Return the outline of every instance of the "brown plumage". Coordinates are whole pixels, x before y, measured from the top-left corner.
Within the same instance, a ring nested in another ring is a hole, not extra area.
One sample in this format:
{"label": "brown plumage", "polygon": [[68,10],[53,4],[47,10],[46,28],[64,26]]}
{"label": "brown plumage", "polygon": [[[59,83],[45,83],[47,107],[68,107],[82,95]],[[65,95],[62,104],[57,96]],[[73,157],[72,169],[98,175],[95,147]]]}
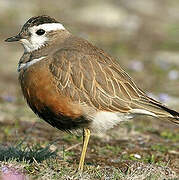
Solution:
{"label": "brown plumage", "polygon": [[[49,52],[47,58],[26,70],[21,72],[19,77],[22,87],[25,96],[32,109],[38,109],[34,111],[39,115],[38,111],[44,108],[44,105],[50,109],[57,116],[59,114],[74,119],[84,115],[80,107],[84,103],[95,111],[103,111],[127,113],[132,112],[132,109],[143,109],[153,113],[158,117],[167,117],[173,121],[177,118],[177,112],[170,110],[160,103],[148,97],[143,91],[138,88],[129,76],[120,66],[117,61],[116,61],[102,50],[97,48],[89,43],[85,40],[70,35],[61,45],[63,47],[53,53]],[[62,127],[56,126],[58,129],[69,130]],[[72,105],[75,108],[71,108]]]}
{"label": "brown plumage", "polygon": [[[26,50],[19,63],[19,78],[24,96],[32,110],[42,118],[53,126],[61,130],[70,131],[74,129],[84,128],[87,137],[89,138],[89,130],[100,131],[104,131],[123,121],[125,121],[139,114],[149,115],[160,118],[166,118],[179,124],[179,113],[170,109],[159,102],[149,97],[139,88],[136,85],[127,73],[120,67],[119,62],[106,53],[102,50],[94,46],[84,39],[73,36],[60,24],[55,20],[47,16],[32,17],[24,26],[21,31],[17,36],[7,39],[9,42],[19,40],[24,46]],[[79,169],[83,169],[85,150],[80,161]],[[88,140],[84,142],[86,148]],[[37,32],[40,28],[41,32]]]}

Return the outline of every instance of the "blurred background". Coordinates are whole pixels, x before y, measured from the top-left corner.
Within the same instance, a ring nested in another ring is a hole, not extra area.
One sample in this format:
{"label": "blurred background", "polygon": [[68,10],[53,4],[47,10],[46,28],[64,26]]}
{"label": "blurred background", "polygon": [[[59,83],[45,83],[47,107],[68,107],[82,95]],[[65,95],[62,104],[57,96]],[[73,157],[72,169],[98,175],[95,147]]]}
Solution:
{"label": "blurred background", "polygon": [[[23,25],[30,17],[38,15],[48,15],[54,17],[60,22],[71,32],[75,35],[80,36],[90,41],[90,42],[103,49],[119,61],[121,65],[135,80],[139,87],[143,89],[150,96],[162,102],[175,110],[179,111],[179,20],[179,1],[177,0],[125,0],[82,0],[70,0],[62,1],[64,0],[53,1],[45,0],[41,1],[37,0],[25,0],[21,1],[15,0],[1,0],[0,3],[0,122],[3,128],[3,134],[0,132],[0,139],[11,141],[10,137],[17,133],[18,125],[20,121],[34,122],[38,121],[36,117],[27,106],[22,96],[18,82],[17,64],[23,53],[23,47],[17,43],[5,43],[4,39],[17,34]],[[175,125],[166,123],[165,127],[173,129],[178,131]],[[24,130],[29,126],[26,124],[18,129]],[[17,128],[12,130],[11,124],[17,124]],[[153,119],[152,128],[156,128],[155,120]],[[50,127],[43,122],[42,125],[46,126]]]}
{"label": "blurred background", "polygon": [[171,1],[169,0],[134,0],[131,4],[131,0],[100,0],[96,2],[95,0],[87,1],[71,0],[65,1],[52,1],[44,0],[43,2],[34,0],[30,1],[26,0],[20,2],[17,0],[0,0],[0,50],[1,54],[0,79],[0,96],[3,100],[6,96],[16,98],[16,94],[18,90],[17,79],[17,63],[23,52],[23,48],[18,43],[9,44],[4,42],[4,39],[18,33],[23,25],[30,17],[45,14],[54,17],[58,20],[71,32],[88,40],[97,46],[103,49],[119,60],[121,65],[135,80],[139,86],[152,96],[170,105],[179,110],[178,104],[179,102],[179,53],[178,49],[179,43],[179,2],[176,0]]}

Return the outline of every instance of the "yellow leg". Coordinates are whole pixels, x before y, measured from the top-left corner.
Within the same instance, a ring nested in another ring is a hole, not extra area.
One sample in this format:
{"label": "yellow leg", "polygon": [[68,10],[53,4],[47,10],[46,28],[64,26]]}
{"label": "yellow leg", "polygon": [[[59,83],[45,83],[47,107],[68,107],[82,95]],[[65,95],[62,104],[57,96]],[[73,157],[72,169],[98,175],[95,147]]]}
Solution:
{"label": "yellow leg", "polygon": [[85,157],[88,144],[90,136],[90,130],[88,129],[84,129],[83,132],[83,146],[81,155],[79,164],[78,171],[81,171],[82,173],[83,170]]}

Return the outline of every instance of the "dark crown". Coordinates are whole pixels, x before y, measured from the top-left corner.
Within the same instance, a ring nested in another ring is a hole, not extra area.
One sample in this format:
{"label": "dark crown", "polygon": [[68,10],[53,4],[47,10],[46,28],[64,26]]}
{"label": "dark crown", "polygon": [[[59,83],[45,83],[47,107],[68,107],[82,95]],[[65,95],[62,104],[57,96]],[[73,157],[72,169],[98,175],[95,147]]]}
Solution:
{"label": "dark crown", "polygon": [[41,25],[39,24],[50,23],[59,23],[59,22],[55,20],[56,19],[49,17],[51,16],[43,15],[41,16],[36,16],[29,19],[24,25],[22,29],[23,31],[29,28],[29,27],[36,26]]}

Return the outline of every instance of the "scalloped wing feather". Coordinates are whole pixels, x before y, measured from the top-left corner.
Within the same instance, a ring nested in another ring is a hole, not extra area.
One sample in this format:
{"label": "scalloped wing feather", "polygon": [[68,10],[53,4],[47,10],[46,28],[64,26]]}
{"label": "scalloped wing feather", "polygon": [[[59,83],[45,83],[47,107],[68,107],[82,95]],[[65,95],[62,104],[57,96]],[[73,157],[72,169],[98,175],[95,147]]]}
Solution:
{"label": "scalloped wing feather", "polygon": [[79,103],[84,104],[95,109],[110,112],[117,112],[139,114],[144,114],[154,116],[169,117],[173,117],[170,111],[166,111],[165,106],[158,102],[146,96],[146,95],[142,90],[137,87],[130,77],[119,65],[116,61],[99,49],[94,49],[93,47],[92,53],[85,54],[83,51],[79,51],[75,49],[61,49],[54,54],[54,60],[50,65],[50,69],[53,74],[56,78],[60,92],[69,97],[74,101]]}

